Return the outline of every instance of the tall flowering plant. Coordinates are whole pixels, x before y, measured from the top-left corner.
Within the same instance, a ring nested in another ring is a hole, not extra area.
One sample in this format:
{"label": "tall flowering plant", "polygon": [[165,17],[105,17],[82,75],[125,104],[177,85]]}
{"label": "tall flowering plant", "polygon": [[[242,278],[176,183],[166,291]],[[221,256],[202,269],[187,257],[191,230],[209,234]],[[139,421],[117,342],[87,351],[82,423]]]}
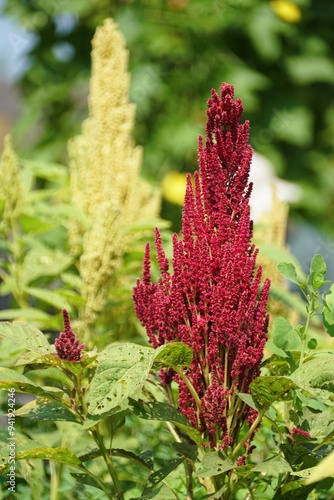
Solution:
{"label": "tall flowering plant", "polygon": [[257,249],[252,243],[252,225],[249,202],[252,186],[248,181],[253,148],[248,144],[249,122],[240,123],[244,107],[240,99],[234,100],[234,88],[223,82],[220,96],[213,90],[208,104],[205,142],[199,137],[199,169],[192,177],[188,174],[182,221],[182,236],[173,235],[173,272],[164,252],[159,231],[155,231],[157,256],[161,274],[157,284],[150,281],[150,246],[146,246],[143,275],[134,289],[134,303],[137,316],[146,330],[154,348],[180,340],[192,348],[193,357],[189,370],[182,372],[168,369],[161,374],[163,384],[169,393],[172,379],[179,385],[178,407],[193,426],[201,432],[204,443],[213,449],[232,454],[240,466],[251,451],[251,436],[238,447],[237,442],[244,424],[251,426],[258,414],[237,397],[237,393],[248,393],[250,384],[258,375],[268,328],[268,315],[266,311],[270,282],[266,279],[261,286],[261,267],[256,266]]}

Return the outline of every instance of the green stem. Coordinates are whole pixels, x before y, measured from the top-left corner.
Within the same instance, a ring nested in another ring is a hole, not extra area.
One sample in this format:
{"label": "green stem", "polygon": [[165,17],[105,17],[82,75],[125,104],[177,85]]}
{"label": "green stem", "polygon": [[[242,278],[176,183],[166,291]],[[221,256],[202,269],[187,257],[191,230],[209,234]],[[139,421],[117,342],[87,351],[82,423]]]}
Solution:
{"label": "green stem", "polygon": [[244,437],[241,439],[236,447],[233,451],[231,455],[231,460],[235,459],[241,450],[243,446],[248,440],[252,435],[260,423],[264,415],[268,408],[266,407],[260,411],[257,417],[250,428],[249,429],[246,433]]}
{"label": "green stem", "polygon": [[174,371],[178,374],[186,385],[194,399],[197,407],[199,412],[200,410],[201,412],[201,402],[196,391],[191,383],[187,377],[180,368],[176,367],[173,367]]}
{"label": "green stem", "polygon": [[310,300],[309,301],[309,305],[305,328],[303,335],[301,349],[299,364],[299,367],[302,366],[304,359],[306,344],[307,333],[310,323],[312,317],[314,313],[314,297],[312,293]]}
{"label": "green stem", "polygon": [[[101,437],[97,428],[98,424],[95,429],[94,426],[90,431],[97,445],[100,450],[114,485],[119,500],[124,500],[123,490],[119,481],[118,476],[111,457],[108,452],[104,444],[103,438]],[[78,399],[82,409],[85,417],[87,415],[88,411],[82,388],[81,377],[79,376],[75,376],[77,389],[77,393]],[[114,495],[111,496],[107,490],[103,482],[98,478],[87,470],[87,472],[99,485],[109,498],[114,498]]]}
{"label": "green stem", "polygon": [[182,380],[186,385],[189,391],[193,397],[195,401],[197,408],[197,417],[198,425],[200,424],[199,415],[202,409],[201,404],[201,402],[196,391],[191,383],[187,377],[179,367],[175,367],[173,366],[174,371],[179,375]]}
{"label": "green stem", "polygon": [[50,485],[50,500],[58,500],[58,493],[59,489],[60,479],[58,472],[57,464],[53,461],[49,461],[50,467],[50,474],[51,478]]}
{"label": "green stem", "polygon": [[117,498],[120,500],[124,500],[123,491],[115,468],[111,457],[106,449],[102,438],[97,430],[97,429],[92,428],[91,431],[96,443],[99,448],[101,452],[107,467],[117,493]]}

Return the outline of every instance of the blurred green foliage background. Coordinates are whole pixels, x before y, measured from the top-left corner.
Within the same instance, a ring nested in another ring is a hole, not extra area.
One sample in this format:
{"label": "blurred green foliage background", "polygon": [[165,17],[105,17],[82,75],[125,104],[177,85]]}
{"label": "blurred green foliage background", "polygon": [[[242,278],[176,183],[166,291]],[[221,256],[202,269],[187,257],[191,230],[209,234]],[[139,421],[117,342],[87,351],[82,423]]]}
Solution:
{"label": "blurred green foliage background", "polygon": [[[15,145],[21,155],[65,162],[67,140],[79,131],[82,120],[87,114],[87,97],[90,68],[90,45],[96,26],[107,17],[115,18],[127,40],[130,56],[131,98],[137,105],[135,140],[144,147],[144,175],[157,184],[169,170],[194,171],[197,166],[197,135],[204,132],[206,103],[212,88],[219,89],[222,80],[235,85],[236,95],[244,100],[245,118],[251,120],[251,145],[272,161],[279,176],[299,183],[304,189],[304,197],[293,209],[293,214],[331,233],[334,220],[334,63],[332,58],[334,47],[334,0],[265,1],[261,0],[92,0],[10,0],[4,10],[20,22],[23,31],[17,34],[17,41],[33,31],[36,35],[35,44],[29,55],[30,68],[19,82],[23,95],[23,114],[14,131]],[[173,211],[181,209],[164,201],[163,216],[173,219]]]}

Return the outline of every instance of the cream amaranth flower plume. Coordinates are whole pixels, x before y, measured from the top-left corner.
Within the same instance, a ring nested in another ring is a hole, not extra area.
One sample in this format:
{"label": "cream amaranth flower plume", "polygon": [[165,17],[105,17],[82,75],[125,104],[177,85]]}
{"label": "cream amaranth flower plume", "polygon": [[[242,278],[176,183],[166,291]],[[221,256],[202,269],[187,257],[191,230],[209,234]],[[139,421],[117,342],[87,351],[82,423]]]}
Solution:
{"label": "cream amaranth flower plume", "polygon": [[64,321],[64,332],[61,332],[59,336],[55,341],[55,347],[58,355],[60,359],[76,362],[80,361],[81,357],[81,351],[85,348],[85,344],[80,344],[80,342],[77,338],[71,327],[69,315],[65,308],[62,312]]}
{"label": "cream amaranth flower plume", "polygon": [[[172,377],[179,385],[179,408],[193,426],[202,432],[204,440],[213,448],[223,450],[234,445],[243,424],[251,425],[258,414],[237,397],[238,392],[248,393],[250,384],[259,373],[268,326],[267,304],[270,282],[266,279],[261,286],[261,267],[256,266],[257,249],[251,241],[253,229],[249,202],[252,186],[248,180],[253,150],[248,143],[249,123],[240,123],[244,107],[240,99],[234,100],[234,88],[224,82],[221,87],[221,98],[214,89],[208,103],[205,144],[199,137],[199,170],[192,176],[188,174],[182,221],[182,236],[173,235],[173,272],[169,268],[169,262],[165,255],[159,230],[155,230],[157,257],[161,273],[158,283],[150,282],[150,245],[146,246],[142,279],[137,281],[133,297],[137,316],[145,328],[154,347],[175,341],[183,341],[193,349],[193,360],[186,374],[199,398],[194,398],[184,381],[176,373],[166,372],[161,374],[163,384],[170,384]],[[245,454],[250,453],[249,441],[245,446]]]}

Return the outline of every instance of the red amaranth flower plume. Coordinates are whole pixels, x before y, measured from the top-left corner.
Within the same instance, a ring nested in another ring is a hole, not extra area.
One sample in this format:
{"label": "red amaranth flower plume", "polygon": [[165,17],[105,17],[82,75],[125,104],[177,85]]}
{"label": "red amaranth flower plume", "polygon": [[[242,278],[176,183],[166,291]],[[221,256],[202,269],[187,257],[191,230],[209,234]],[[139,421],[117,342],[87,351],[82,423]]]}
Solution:
{"label": "red amaranth flower plume", "polygon": [[155,231],[157,255],[161,276],[157,284],[150,281],[150,246],[146,246],[143,276],[134,289],[134,303],[137,316],[145,328],[154,347],[173,341],[183,341],[193,349],[194,357],[186,375],[200,398],[201,406],[196,403],[184,381],[176,374],[173,379],[179,384],[179,408],[194,427],[198,428],[208,440],[211,447],[223,449],[233,444],[243,424],[255,421],[254,412],[236,396],[236,392],[249,392],[249,385],[258,374],[267,332],[268,320],[266,309],[270,283],[266,280],[261,288],[261,268],[256,268],[256,258],[258,251],[251,242],[252,234],[249,200],[252,187],[248,180],[253,148],[248,144],[249,122],[239,124],[243,110],[241,99],[233,100],[234,90],[231,85],[223,83],[221,89],[221,97],[213,90],[208,105],[205,145],[199,138],[199,171],[195,173],[193,179],[188,175],[182,221],[182,239],[173,234],[173,272],[169,272],[169,265],[164,252],[159,231]]}
{"label": "red amaranth flower plume", "polygon": [[81,351],[85,348],[85,344],[80,344],[80,342],[77,338],[71,327],[69,316],[67,310],[63,309],[64,328],[64,332],[61,332],[59,336],[55,341],[55,346],[58,356],[62,359],[74,362],[80,361],[81,355]]}

